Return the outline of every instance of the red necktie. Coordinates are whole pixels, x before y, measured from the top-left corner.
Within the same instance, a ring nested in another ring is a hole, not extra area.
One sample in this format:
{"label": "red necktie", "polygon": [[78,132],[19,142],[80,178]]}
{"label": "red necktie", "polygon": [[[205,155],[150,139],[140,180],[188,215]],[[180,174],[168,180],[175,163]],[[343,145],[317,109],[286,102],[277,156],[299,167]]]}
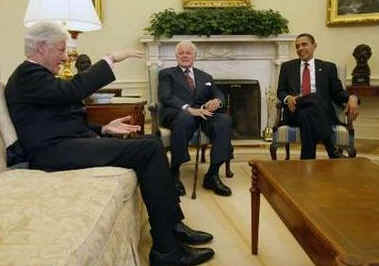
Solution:
{"label": "red necktie", "polygon": [[184,72],[185,77],[188,85],[191,90],[194,91],[195,85],[194,86],[194,81],[190,75],[190,71],[187,67]]}
{"label": "red necktie", "polygon": [[308,63],[305,63],[304,66],[302,78],[302,96],[306,96],[306,95],[310,94],[311,90],[310,74],[309,65]]}

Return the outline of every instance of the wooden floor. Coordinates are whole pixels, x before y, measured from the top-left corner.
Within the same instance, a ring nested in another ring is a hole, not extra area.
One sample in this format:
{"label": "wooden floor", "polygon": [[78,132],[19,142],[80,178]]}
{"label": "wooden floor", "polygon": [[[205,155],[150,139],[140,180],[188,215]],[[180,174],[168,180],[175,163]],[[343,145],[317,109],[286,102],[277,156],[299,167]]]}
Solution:
{"label": "wooden floor", "polygon": [[[257,257],[251,254],[250,203],[251,170],[247,162],[251,160],[270,160],[267,143],[266,145],[257,145],[253,148],[235,147],[235,158],[232,164],[232,168],[235,174],[234,178],[228,179],[223,177],[223,169],[219,170],[223,181],[232,188],[233,193],[232,197],[221,197],[201,187],[202,179],[207,169],[207,164],[202,165],[200,169],[200,180],[198,188],[198,199],[194,200],[190,198],[192,187],[194,163],[190,162],[184,165],[181,172],[183,181],[187,191],[187,195],[181,198],[184,212],[186,216],[185,223],[196,229],[201,229],[213,233],[215,238],[208,246],[215,248],[216,254],[211,261],[202,265],[213,266],[293,266],[313,266],[313,264],[267,202],[261,196],[261,210],[259,240],[259,253]],[[365,156],[379,164],[379,99],[362,102],[360,119],[356,124],[356,135],[361,138],[357,140],[358,156]],[[147,258],[151,243],[147,233],[142,241],[141,254],[143,265],[148,265]],[[318,158],[326,158],[326,154],[322,148],[318,152]],[[294,158],[299,155],[299,149],[292,151]]]}

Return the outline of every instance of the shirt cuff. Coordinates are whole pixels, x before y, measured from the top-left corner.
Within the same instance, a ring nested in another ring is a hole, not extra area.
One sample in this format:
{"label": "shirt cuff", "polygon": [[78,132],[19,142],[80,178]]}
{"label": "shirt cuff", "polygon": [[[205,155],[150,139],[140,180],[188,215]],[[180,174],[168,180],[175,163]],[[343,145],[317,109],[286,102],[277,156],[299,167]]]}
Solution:
{"label": "shirt cuff", "polygon": [[105,60],[111,68],[112,69],[113,69],[114,63],[112,57],[108,55],[107,55],[103,57],[103,60]]}
{"label": "shirt cuff", "polygon": [[284,104],[288,104],[288,97],[291,95],[287,95],[284,99],[283,102]]}
{"label": "shirt cuff", "polygon": [[189,106],[189,104],[186,104],[182,106],[182,110],[187,110],[187,109]]}

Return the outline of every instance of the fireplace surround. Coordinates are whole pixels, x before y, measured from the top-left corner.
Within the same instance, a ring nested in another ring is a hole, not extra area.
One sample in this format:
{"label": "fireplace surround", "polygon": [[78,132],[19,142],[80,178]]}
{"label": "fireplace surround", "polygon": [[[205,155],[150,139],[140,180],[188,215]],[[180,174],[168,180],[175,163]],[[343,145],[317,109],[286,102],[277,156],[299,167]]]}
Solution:
{"label": "fireplace surround", "polygon": [[176,65],[175,51],[175,47],[177,43],[183,40],[190,40],[198,47],[195,67],[196,67],[211,74],[216,80],[258,80],[260,89],[260,134],[262,137],[262,130],[274,120],[268,117],[268,113],[275,113],[267,110],[266,95],[269,90],[276,90],[278,76],[281,63],[290,59],[290,54],[296,35],[283,34],[275,37],[264,38],[250,35],[220,35],[207,37],[199,36],[174,36],[170,38],[156,40],[151,36],[144,36],[139,41],[144,45],[147,63],[147,71],[150,87],[149,96],[150,102],[155,102],[157,83],[157,78],[155,73],[160,69]]}

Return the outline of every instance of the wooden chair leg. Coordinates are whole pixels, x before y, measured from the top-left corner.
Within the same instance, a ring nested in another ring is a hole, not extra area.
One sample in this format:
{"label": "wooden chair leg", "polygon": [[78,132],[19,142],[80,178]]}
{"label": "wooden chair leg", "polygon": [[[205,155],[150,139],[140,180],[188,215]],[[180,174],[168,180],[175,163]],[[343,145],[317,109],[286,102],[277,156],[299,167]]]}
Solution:
{"label": "wooden chair leg", "polygon": [[289,160],[290,158],[290,144],[288,143],[286,144],[285,145],[286,155],[285,160]]}
{"label": "wooden chair leg", "polygon": [[271,144],[270,145],[270,151],[271,159],[273,160],[277,160],[277,153],[276,153],[278,146],[278,145],[273,143]]}
{"label": "wooden chair leg", "polygon": [[205,155],[206,150],[207,146],[208,145],[202,145],[201,148],[201,163],[205,163],[206,162]]}
{"label": "wooden chair leg", "polygon": [[197,197],[196,192],[198,177],[198,173],[199,159],[200,145],[196,145],[196,151],[195,168],[194,179],[193,190],[191,198],[194,199],[198,198]]}
{"label": "wooden chair leg", "polygon": [[230,160],[226,161],[225,162],[225,175],[227,178],[231,178],[235,175],[234,174],[231,170],[230,164]]}

